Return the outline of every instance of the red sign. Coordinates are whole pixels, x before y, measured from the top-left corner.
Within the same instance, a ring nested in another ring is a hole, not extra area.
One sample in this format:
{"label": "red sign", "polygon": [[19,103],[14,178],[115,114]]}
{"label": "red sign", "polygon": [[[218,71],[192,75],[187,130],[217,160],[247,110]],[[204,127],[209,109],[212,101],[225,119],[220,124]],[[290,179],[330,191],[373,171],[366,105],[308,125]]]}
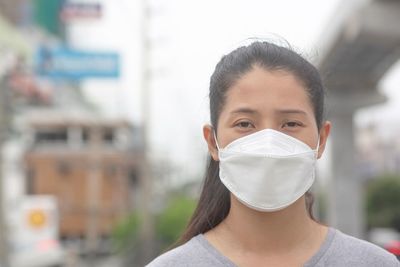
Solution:
{"label": "red sign", "polygon": [[76,20],[98,19],[101,17],[102,13],[102,6],[98,3],[87,3],[65,2],[62,7],[60,13],[60,19],[65,22],[68,22]]}

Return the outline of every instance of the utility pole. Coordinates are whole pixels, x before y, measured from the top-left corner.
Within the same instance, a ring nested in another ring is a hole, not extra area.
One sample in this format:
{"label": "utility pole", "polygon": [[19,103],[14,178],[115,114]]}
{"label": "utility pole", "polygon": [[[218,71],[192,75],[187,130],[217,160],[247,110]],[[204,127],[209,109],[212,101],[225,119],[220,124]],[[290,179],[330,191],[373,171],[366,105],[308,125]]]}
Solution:
{"label": "utility pole", "polygon": [[95,126],[91,128],[90,139],[89,172],[86,185],[87,186],[88,216],[87,223],[86,242],[89,258],[89,262],[90,266],[96,266],[95,259],[97,251],[99,248],[99,211],[100,207],[99,204],[100,200],[101,182],[102,177],[101,166],[101,156],[102,156],[100,148],[101,146],[101,136],[102,132],[100,131],[99,127]]}
{"label": "utility pole", "polygon": [[140,240],[140,252],[138,265],[142,266],[148,263],[152,259],[154,248],[154,220],[150,210],[152,198],[152,178],[149,148],[149,130],[151,117],[150,84],[151,79],[150,58],[150,54],[151,44],[149,38],[150,6],[149,8],[148,0],[142,0],[142,10],[143,10],[141,39],[142,41],[142,62],[141,66],[142,70],[141,88],[142,94],[142,101],[141,105],[142,109],[142,127],[143,153],[143,161],[141,170],[140,189],[140,215],[141,219]]}
{"label": "utility pole", "polygon": [[4,200],[4,187],[3,166],[3,162],[2,151],[3,145],[7,137],[9,122],[8,106],[8,100],[7,93],[8,87],[6,75],[4,73],[0,73],[0,267],[10,267],[9,260],[8,232],[7,228],[5,212],[6,212]]}

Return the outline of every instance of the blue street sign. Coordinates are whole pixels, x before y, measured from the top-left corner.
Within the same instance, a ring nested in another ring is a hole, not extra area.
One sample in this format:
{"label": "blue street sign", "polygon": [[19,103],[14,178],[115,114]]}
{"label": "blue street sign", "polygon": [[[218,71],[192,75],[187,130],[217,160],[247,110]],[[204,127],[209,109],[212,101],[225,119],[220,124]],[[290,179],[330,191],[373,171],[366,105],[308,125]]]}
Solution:
{"label": "blue street sign", "polygon": [[119,54],[111,52],[103,52],[105,53],[74,50],[62,47],[52,48],[42,47],[38,49],[35,62],[37,73],[41,76],[53,79],[63,79],[80,80],[88,78],[118,78],[120,74],[120,61]]}

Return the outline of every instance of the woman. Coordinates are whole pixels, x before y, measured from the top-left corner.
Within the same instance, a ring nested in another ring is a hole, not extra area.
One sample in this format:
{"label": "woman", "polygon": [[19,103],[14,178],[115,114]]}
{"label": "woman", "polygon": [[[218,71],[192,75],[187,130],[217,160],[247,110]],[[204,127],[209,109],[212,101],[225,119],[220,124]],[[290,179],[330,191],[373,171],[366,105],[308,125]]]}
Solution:
{"label": "woman", "polygon": [[181,240],[181,245],[154,260],[148,266],[330,266],[400,266],[394,256],[374,245],[349,236],[315,221],[312,215],[312,196],[308,192],[314,180],[316,160],[322,156],[331,127],[330,123],[324,120],[324,90],[318,71],[302,57],[290,49],[266,42],[255,42],[248,46],[240,47],[222,58],[217,65],[210,82],[210,102],[211,124],[204,126],[203,133],[211,156],[203,188],[197,208]]}

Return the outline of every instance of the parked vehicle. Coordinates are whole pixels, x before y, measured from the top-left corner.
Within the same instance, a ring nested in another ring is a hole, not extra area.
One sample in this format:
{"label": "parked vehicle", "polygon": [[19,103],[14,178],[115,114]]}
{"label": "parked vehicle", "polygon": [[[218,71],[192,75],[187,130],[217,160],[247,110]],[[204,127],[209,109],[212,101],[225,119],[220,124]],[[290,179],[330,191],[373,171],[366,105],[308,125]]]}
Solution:
{"label": "parked vehicle", "polygon": [[399,260],[400,262],[400,241],[392,241],[388,243],[384,246],[386,250],[387,250],[395,255]]}

